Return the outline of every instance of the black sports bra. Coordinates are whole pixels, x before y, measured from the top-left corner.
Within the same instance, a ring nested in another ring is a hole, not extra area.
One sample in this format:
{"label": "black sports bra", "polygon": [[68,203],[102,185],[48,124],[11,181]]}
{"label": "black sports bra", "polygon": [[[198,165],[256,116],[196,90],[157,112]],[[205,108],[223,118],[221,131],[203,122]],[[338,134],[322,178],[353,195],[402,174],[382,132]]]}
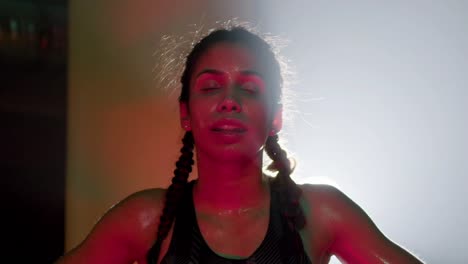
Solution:
{"label": "black sports bra", "polygon": [[177,210],[175,224],[171,242],[168,251],[162,260],[161,264],[221,264],[305,264],[312,264],[304,250],[301,239],[297,231],[289,231],[278,207],[279,203],[277,192],[272,190],[271,195],[269,224],[265,238],[261,244],[252,255],[245,259],[233,259],[225,258],[212,251],[203,238],[197,223],[195,210],[193,201],[192,192],[195,181],[191,181],[187,186],[182,202]]}

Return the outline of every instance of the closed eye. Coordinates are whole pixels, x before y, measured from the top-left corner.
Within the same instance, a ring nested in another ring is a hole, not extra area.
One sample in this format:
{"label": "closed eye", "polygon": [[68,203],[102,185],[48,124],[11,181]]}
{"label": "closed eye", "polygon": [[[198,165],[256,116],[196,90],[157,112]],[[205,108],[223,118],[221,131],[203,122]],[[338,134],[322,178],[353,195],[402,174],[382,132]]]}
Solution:
{"label": "closed eye", "polygon": [[200,90],[204,92],[208,92],[216,90],[220,88],[222,88],[221,87],[220,83],[215,80],[211,79],[207,80],[205,80],[199,84],[199,90]]}
{"label": "closed eye", "polygon": [[256,94],[264,91],[264,84],[265,86],[263,79],[259,76],[260,75],[248,73],[250,74],[245,74],[240,76],[237,80],[238,85],[241,89],[241,90],[246,92],[250,94]]}
{"label": "closed eye", "polygon": [[211,87],[208,87],[204,88],[199,89],[203,92],[208,92],[217,90],[220,88]]}
{"label": "closed eye", "polygon": [[240,86],[242,90],[252,94],[255,93],[257,93],[259,91],[259,87],[258,86],[255,82],[249,81],[247,82],[245,82]]}

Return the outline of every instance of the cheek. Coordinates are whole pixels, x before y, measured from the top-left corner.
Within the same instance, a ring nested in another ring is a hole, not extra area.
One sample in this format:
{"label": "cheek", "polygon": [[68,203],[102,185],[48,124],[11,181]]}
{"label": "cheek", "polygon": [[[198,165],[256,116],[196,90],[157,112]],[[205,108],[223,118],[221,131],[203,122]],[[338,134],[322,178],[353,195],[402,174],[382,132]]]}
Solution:
{"label": "cheek", "polygon": [[195,99],[189,103],[190,116],[191,122],[192,127],[205,128],[209,125],[209,121],[210,117],[216,110],[216,103],[213,101],[209,101],[207,100],[199,101]]}
{"label": "cheek", "polygon": [[259,130],[265,130],[265,131],[269,130],[270,124],[272,122],[268,121],[271,120],[267,110],[264,106],[256,104],[254,105],[250,105],[246,104],[243,108],[244,113],[248,116],[252,124]]}

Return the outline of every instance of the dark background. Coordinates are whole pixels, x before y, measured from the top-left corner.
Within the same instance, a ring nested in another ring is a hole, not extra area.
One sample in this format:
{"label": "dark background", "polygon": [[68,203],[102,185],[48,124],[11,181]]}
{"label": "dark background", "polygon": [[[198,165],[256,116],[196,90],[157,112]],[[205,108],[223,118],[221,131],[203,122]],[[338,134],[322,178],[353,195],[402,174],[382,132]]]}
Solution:
{"label": "dark background", "polygon": [[66,154],[67,103],[67,72],[68,2],[64,0],[21,0],[0,0],[0,174],[4,183],[1,200],[7,209],[2,211],[2,240],[8,246],[2,255],[2,262],[14,260],[14,263],[51,263],[64,252],[64,193]]}

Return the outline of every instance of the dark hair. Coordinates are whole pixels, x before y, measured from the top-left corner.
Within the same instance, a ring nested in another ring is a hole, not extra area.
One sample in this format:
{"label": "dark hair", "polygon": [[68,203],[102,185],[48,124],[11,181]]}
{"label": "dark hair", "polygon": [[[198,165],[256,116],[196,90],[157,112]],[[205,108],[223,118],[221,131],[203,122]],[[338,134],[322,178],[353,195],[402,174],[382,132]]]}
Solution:
{"label": "dark hair", "polygon": [[[281,100],[283,82],[279,63],[269,44],[260,37],[241,27],[237,27],[230,29],[220,29],[212,32],[197,43],[187,57],[184,70],[182,74],[181,81],[182,87],[179,102],[188,102],[190,95],[190,80],[193,69],[199,58],[204,52],[217,43],[223,42],[239,44],[247,48],[253,52],[266,68],[265,71],[265,79],[266,85],[271,93],[272,102],[278,105]],[[278,171],[277,175],[272,181],[271,187],[276,191],[280,193],[280,206],[283,215],[288,222],[289,228],[299,230],[303,228],[305,224],[305,219],[302,211],[299,205],[299,201],[301,194],[301,190],[290,177],[291,171],[291,165],[285,152],[278,143],[278,135],[268,137],[265,147],[266,152],[273,162],[272,167]],[[158,229],[156,241],[148,252],[147,259],[148,264],[156,263],[159,257],[162,243],[166,237],[172,225],[175,215],[177,206],[183,194],[185,185],[192,169],[194,140],[191,132],[186,132],[183,141],[182,153],[176,164],[175,175],[166,193],[165,202]]]}

